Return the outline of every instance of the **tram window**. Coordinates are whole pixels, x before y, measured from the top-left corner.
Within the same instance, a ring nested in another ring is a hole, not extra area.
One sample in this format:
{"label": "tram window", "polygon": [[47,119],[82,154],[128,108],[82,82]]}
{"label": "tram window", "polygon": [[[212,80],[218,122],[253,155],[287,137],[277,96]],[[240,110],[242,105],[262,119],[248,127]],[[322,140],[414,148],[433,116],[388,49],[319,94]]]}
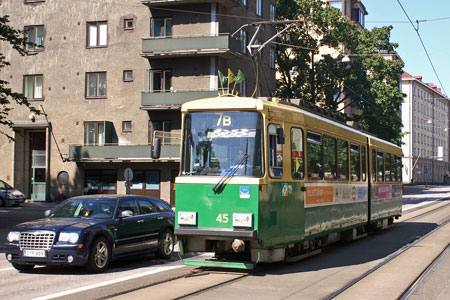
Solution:
{"label": "tram window", "polygon": [[277,124],[269,124],[268,128],[269,146],[269,173],[271,177],[275,177],[280,178],[283,174],[283,144],[278,144],[277,141],[278,136],[277,131],[278,128],[281,128],[281,126]]}
{"label": "tram window", "polygon": [[360,146],[356,144],[351,144],[350,146],[351,172],[351,180],[354,181],[359,181],[360,179],[361,162],[360,153]]}
{"label": "tram window", "polygon": [[401,158],[396,156],[395,159],[396,163],[397,177],[397,182],[402,182],[402,163]]}
{"label": "tram window", "polygon": [[379,182],[383,182],[384,180],[384,153],[380,152],[377,152],[377,181]]}
{"label": "tram window", "polygon": [[303,135],[303,130],[299,128],[291,128],[291,159],[292,177],[295,179],[304,179],[304,157],[303,153],[304,148]]}
{"label": "tram window", "polygon": [[376,152],[374,149],[372,152],[372,181],[375,182],[377,181],[376,177],[377,173],[376,168],[377,170],[377,165]]}
{"label": "tram window", "polygon": [[323,165],[324,177],[327,180],[335,180],[336,178],[336,146],[337,146],[336,142],[336,138],[324,135],[323,138],[323,157],[324,161]]}
{"label": "tram window", "polygon": [[385,181],[390,183],[392,174],[391,169],[391,154],[387,153],[385,155]]}
{"label": "tram window", "polygon": [[397,175],[398,177],[397,170],[397,162],[394,155],[391,155],[391,178],[392,182],[397,182]]}
{"label": "tram window", "polygon": [[361,146],[361,153],[362,171],[362,181],[366,181],[367,172],[366,168],[367,164],[366,159],[366,148],[365,146]]}
{"label": "tram window", "polygon": [[341,180],[348,180],[348,173],[349,175],[348,164],[349,159],[348,156],[348,142],[340,139],[338,139],[338,158],[337,162],[338,168],[338,179]]}
{"label": "tram window", "polygon": [[318,180],[322,178],[322,173],[323,175],[322,169],[323,165],[322,164],[322,148],[321,146],[322,142],[322,138],[320,134],[308,131],[307,134],[307,161],[308,179]]}

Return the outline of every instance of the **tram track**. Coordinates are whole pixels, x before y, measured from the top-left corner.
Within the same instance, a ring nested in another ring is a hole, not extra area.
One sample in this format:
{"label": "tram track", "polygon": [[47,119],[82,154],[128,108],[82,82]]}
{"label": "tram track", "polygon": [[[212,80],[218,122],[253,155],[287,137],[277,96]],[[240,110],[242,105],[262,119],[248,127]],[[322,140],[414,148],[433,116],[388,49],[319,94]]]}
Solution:
{"label": "tram track", "polygon": [[[324,300],[329,300],[337,298],[338,296],[342,294],[356,284],[385,265],[398,257],[427,238],[428,237],[448,224],[450,224],[450,216],[445,221],[429,232],[417,239],[413,242],[405,246],[394,253],[377,265],[364,273],[347,284],[343,287],[323,299]],[[429,214],[438,209],[433,210],[425,213],[407,220],[419,218]],[[430,265],[429,267],[439,258],[437,257]],[[450,206],[450,202],[449,204],[442,207],[446,207]],[[422,274],[426,272],[425,270]],[[420,279],[419,277],[416,281]],[[444,250],[441,254],[445,251]]]}
{"label": "tram track", "polygon": [[[203,299],[207,293],[217,289],[217,290],[252,276],[258,276],[265,275],[273,271],[279,270],[283,265],[279,264],[271,264],[267,265],[257,265],[257,269],[250,271],[244,271],[224,270],[211,267],[203,267],[194,269],[188,274],[162,282],[156,283],[151,286],[147,287],[152,289],[152,295],[160,293],[164,290],[166,291],[172,289],[169,287],[182,286],[190,286],[192,289],[186,289],[181,293],[166,294],[164,298],[169,299],[189,299],[198,297]],[[394,260],[402,254],[416,245],[450,222],[450,218],[447,218],[435,228],[427,233],[417,238],[412,242],[396,251],[384,260],[366,272],[349,282],[344,286],[326,297],[321,299],[332,299],[337,298],[343,293],[362,280],[375,272],[385,265]],[[402,225],[408,222],[420,222],[420,220],[450,206],[450,203],[442,203],[448,201],[446,197],[443,201],[438,202],[420,208],[420,209],[408,212],[398,221],[394,224]],[[115,297],[108,297],[107,299],[115,299]],[[334,246],[330,246],[327,251]],[[127,295],[124,292],[123,296]]]}

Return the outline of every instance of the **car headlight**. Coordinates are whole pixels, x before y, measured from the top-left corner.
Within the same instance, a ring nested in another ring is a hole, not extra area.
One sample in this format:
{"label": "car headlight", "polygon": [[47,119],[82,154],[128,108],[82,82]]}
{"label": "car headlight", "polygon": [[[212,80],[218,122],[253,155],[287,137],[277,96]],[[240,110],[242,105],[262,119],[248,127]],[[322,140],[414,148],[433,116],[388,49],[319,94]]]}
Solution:
{"label": "car headlight", "polygon": [[79,234],[74,232],[61,232],[59,236],[59,240],[57,241],[64,242],[75,243],[77,242],[79,238]]}
{"label": "car headlight", "polygon": [[7,240],[10,242],[19,241],[20,236],[20,232],[14,231],[12,231],[8,233]]}
{"label": "car headlight", "polygon": [[233,216],[233,226],[236,227],[252,227],[252,214],[238,213],[234,213]]}
{"label": "car headlight", "polygon": [[178,212],[178,224],[183,225],[196,225],[197,213],[195,212]]}

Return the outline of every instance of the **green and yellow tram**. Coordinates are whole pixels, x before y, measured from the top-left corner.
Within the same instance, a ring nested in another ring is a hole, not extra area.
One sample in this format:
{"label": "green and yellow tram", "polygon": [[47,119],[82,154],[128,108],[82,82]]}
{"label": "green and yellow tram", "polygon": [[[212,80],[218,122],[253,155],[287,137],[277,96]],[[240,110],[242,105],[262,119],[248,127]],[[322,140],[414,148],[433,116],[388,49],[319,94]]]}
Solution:
{"label": "green and yellow tram", "polygon": [[251,98],[235,97],[218,97],[190,102],[182,106],[183,125],[180,175],[176,179],[176,220],[175,231],[180,243],[180,251],[183,255],[189,252],[214,252],[214,256],[207,259],[185,259],[184,263],[190,265],[242,268],[253,268],[256,263],[283,261],[308,256],[317,252],[320,247],[341,239],[357,239],[371,229],[387,228],[402,211],[401,149],[395,145],[343,124],[288,104]]}

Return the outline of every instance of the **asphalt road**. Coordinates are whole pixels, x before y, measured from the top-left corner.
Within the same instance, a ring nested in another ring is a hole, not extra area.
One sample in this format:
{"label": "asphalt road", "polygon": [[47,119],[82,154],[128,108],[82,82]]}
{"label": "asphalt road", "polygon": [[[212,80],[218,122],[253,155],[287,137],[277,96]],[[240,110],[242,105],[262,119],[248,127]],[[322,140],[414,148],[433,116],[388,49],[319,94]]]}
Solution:
{"label": "asphalt road", "polygon": [[[6,237],[8,228],[15,224],[42,217],[45,210],[54,207],[57,203],[26,203],[23,207],[11,208],[0,208],[0,283],[0,297],[4,299],[84,299],[82,300],[105,298],[146,287],[188,274],[194,268],[182,266],[176,255],[169,261],[160,260],[151,255],[132,257],[113,262],[105,274],[88,274],[81,268],[49,267],[36,267],[31,273],[19,273],[7,262],[3,254],[3,242]],[[389,230],[352,243],[340,245],[315,257],[296,263],[280,265],[271,271],[260,276],[253,276],[236,284],[200,295],[195,299],[206,299],[210,296],[230,299],[240,294],[243,298],[258,295],[262,299],[279,299],[284,297],[292,299],[305,298],[314,298],[315,289],[325,289],[329,283],[338,280],[346,281],[353,273],[344,270],[349,267],[358,271],[366,264],[373,264],[413,240],[419,235],[434,227],[434,223],[419,223],[400,224]],[[450,191],[449,187],[432,187],[427,189],[418,187],[405,187],[404,207],[410,209],[428,204],[446,196]]]}

